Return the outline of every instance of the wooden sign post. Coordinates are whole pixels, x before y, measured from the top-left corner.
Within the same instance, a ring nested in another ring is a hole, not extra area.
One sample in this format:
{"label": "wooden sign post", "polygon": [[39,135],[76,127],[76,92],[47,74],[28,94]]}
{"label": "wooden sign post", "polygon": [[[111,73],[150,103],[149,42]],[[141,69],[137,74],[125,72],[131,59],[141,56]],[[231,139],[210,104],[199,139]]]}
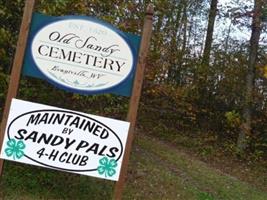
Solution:
{"label": "wooden sign post", "polygon": [[136,124],[137,112],[140,99],[143,80],[146,61],[149,48],[150,40],[152,31],[153,15],[154,12],[152,4],[149,4],[147,8],[144,23],[141,42],[137,66],[133,88],[127,117],[127,121],[130,122],[130,126],[128,134],[128,137],[126,145],[124,158],[123,160],[122,167],[118,183],[116,182],[114,198],[116,200],[120,200],[122,196],[123,188],[125,181],[131,149],[134,136],[135,124]]}
{"label": "wooden sign post", "polygon": [[[12,98],[16,97],[19,86],[20,77],[22,68],[25,51],[27,43],[30,26],[32,17],[32,15],[35,5],[35,0],[26,0],[24,10],[23,16],[18,39],[16,51],[13,63],[10,79],[7,95],[6,97],[2,120],[0,130],[0,149],[2,149],[3,140],[9,112]],[[0,176],[2,175],[3,167],[3,162],[4,162],[1,158],[0,161]]]}
{"label": "wooden sign post", "polygon": [[[135,61],[137,60],[137,64],[131,97],[127,117],[127,123],[129,128],[127,142],[125,136],[124,144],[126,143],[124,150],[124,156],[122,160],[121,169],[119,174],[118,172],[116,179],[110,179],[113,180],[118,180],[115,186],[114,197],[115,200],[119,200],[121,199],[126,176],[129,159],[134,135],[138,107],[140,99],[145,67],[147,56],[149,49],[150,40],[152,31],[153,15],[153,7],[150,3],[147,8],[144,23],[140,47],[139,51],[138,60],[136,58],[137,52],[134,57],[131,49],[130,57],[128,65],[125,63],[119,65],[117,60],[118,68],[118,73],[122,65],[131,66],[131,70],[135,65]],[[35,0],[26,0],[22,22],[20,30],[18,42],[15,56],[11,74],[10,81],[3,114],[3,117],[0,129],[0,149],[2,149],[3,142],[8,119],[10,107],[15,104],[11,104],[12,98],[16,97],[19,86],[20,76],[27,44],[30,26],[32,18],[35,5]],[[17,100],[13,100],[13,102],[17,101],[17,105],[26,105],[19,107],[24,107],[25,112],[31,109],[36,106],[34,103],[24,102]],[[54,41],[58,38],[60,33],[55,31],[51,33],[49,27],[46,29],[42,29],[42,31],[39,31],[37,35],[43,31],[44,33],[49,32],[51,37],[49,39]],[[121,39],[117,39],[119,40],[122,47],[122,51],[125,53],[124,49],[128,50],[127,44],[122,37]],[[0,176],[2,175],[3,167],[3,161],[4,160],[0,159]],[[22,122],[24,117],[27,117],[26,114],[20,114],[20,122]],[[118,45],[113,45],[103,48],[107,54],[108,49],[113,46],[120,46]],[[44,45],[38,47],[39,53],[43,53],[42,56],[48,55],[45,53],[39,51]],[[114,37],[118,35],[115,29],[110,28],[112,32],[116,33]],[[130,70],[125,76],[126,77],[134,71]],[[22,127],[20,126],[15,126],[14,124],[19,123],[19,122],[12,122],[15,127]],[[35,41],[33,41],[31,46],[35,47],[34,44]],[[81,114],[77,113],[74,115],[81,116]],[[56,36],[52,37],[51,34],[56,34]],[[74,62],[76,58],[77,59],[81,59],[78,57],[73,59]],[[78,83],[74,85],[76,89]],[[86,143],[86,139],[84,139],[83,143]],[[17,133],[20,131],[14,131],[12,132]],[[64,20],[58,23],[64,23]],[[121,51],[116,49],[113,51]],[[7,140],[5,136],[5,144]],[[114,84],[116,85],[117,78]],[[115,161],[115,158],[110,160]],[[39,68],[43,63],[41,62]],[[30,109],[26,108],[28,105]],[[86,25],[87,26],[91,27],[91,25]],[[12,109],[15,110],[22,110],[18,109]],[[99,169],[98,167],[93,170]],[[120,124],[115,126],[121,126]],[[17,139],[21,139],[18,136]],[[132,62],[134,64],[129,64]],[[64,167],[60,169],[65,169]],[[113,52],[112,51],[108,56]],[[130,123],[130,128],[129,125],[129,121]],[[123,149],[121,154],[122,156]],[[75,36],[74,38],[79,36]],[[106,130],[105,128],[102,130]],[[47,48],[49,47],[45,46]]]}

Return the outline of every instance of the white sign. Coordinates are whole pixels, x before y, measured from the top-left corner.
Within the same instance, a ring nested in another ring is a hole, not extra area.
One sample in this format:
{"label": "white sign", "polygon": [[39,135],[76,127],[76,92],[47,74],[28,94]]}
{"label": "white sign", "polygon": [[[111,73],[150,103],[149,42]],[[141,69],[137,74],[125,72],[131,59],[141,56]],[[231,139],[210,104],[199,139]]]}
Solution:
{"label": "white sign", "polygon": [[41,28],[35,35],[31,44],[31,51],[33,59],[37,67],[48,79],[57,85],[67,89],[84,93],[89,92],[105,91],[118,85],[127,79],[133,71],[134,61],[134,56],[131,47],[123,33],[107,24],[91,18],[82,19],[78,17],[59,18],[60,20],[50,23]]}
{"label": "white sign", "polygon": [[82,113],[50,106],[13,99],[10,110],[4,140],[0,157],[4,159],[50,168],[102,178],[117,181],[119,176],[129,127],[128,122],[97,116]]}

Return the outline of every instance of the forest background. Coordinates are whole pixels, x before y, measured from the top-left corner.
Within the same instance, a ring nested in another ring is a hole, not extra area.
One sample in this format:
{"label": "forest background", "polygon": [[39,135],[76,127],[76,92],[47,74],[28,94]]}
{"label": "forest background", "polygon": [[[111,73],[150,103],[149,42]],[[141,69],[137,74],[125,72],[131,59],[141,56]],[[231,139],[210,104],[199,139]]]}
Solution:
{"label": "forest background", "polygon": [[[182,148],[205,161],[220,164],[220,162],[236,162],[254,169],[258,167],[266,172],[267,144],[267,17],[267,0],[154,0],[153,4],[155,9],[152,38],[150,51],[146,66],[145,77],[138,120],[138,132],[165,141],[178,148]],[[129,1],[117,0],[102,1],[98,0],[55,0],[51,1],[39,0],[35,10],[48,15],[85,15],[94,16],[110,23],[124,31],[140,35],[142,30],[144,11],[150,1],[138,0]],[[86,96],[69,93],[58,89],[43,81],[32,78],[22,77],[18,97],[22,99],[75,110],[121,119],[125,118],[128,106],[128,98],[109,94],[102,95]],[[24,0],[0,0],[0,112],[3,111],[4,101],[8,86],[10,69],[12,65],[24,4]],[[267,185],[267,178],[265,174],[261,183]]]}

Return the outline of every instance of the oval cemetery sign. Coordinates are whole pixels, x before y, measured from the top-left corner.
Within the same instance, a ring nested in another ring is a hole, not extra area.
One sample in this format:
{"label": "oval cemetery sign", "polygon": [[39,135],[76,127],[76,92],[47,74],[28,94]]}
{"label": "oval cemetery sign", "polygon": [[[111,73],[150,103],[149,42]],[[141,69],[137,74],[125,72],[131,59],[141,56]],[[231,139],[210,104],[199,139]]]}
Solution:
{"label": "oval cemetery sign", "polygon": [[133,67],[135,63],[134,52],[123,33],[107,24],[91,18],[71,17],[67,18],[62,18],[41,28],[33,38],[31,44],[31,51],[33,59],[38,69],[52,82],[66,89],[84,93],[92,93],[103,92],[120,84],[126,80],[133,71]]}
{"label": "oval cemetery sign", "polygon": [[33,103],[19,100],[13,100],[4,142],[3,148],[1,154],[3,158],[20,162],[83,174],[115,180],[117,180],[119,173],[126,140],[129,123],[117,120],[91,115],[81,113]]}

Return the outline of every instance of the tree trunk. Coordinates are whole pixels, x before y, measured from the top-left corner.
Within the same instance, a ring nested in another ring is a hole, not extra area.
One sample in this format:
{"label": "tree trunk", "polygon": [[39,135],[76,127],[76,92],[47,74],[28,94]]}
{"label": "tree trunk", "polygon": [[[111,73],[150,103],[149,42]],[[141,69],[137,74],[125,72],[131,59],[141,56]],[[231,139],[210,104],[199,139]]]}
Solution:
{"label": "tree trunk", "polygon": [[187,39],[187,22],[188,24],[187,15],[187,3],[185,3],[183,10],[182,22],[183,32],[183,37],[182,46],[181,50],[178,55],[178,64],[176,66],[175,78],[174,78],[176,85],[181,85],[182,81],[181,70],[182,72],[182,65],[184,61],[184,57],[186,49]]}
{"label": "tree trunk", "polygon": [[204,50],[203,55],[202,64],[206,66],[210,65],[209,64],[211,48],[212,47],[213,35],[215,20],[216,16],[217,6],[218,0],[211,0],[211,5],[209,15],[208,25],[206,37]]}
{"label": "tree trunk", "polygon": [[248,139],[251,134],[252,129],[251,126],[252,116],[253,96],[254,80],[257,55],[261,31],[261,24],[262,9],[265,0],[254,0],[254,12],[252,21],[252,25],[251,27],[252,29],[250,41],[249,57],[248,62],[248,66],[246,78],[246,86],[244,103],[243,114],[243,120],[244,120],[241,126],[239,135],[237,143],[237,146],[241,154],[246,148],[248,143]]}
{"label": "tree trunk", "polygon": [[[175,8],[174,8],[170,14],[173,15],[172,16],[171,20],[169,24],[171,24],[168,26],[172,27],[172,31],[170,33],[171,39],[170,43],[170,47],[172,50],[170,54],[169,68],[168,71],[168,80],[167,78],[168,83],[172,83],[172,84],[176,82],[175,77],[177,65],[177,56],[179,40],[179,34],[180,26],[182,26],[182,21],[181,21],[183,6],[185,6],[184,3],[184,1],[181,1],[177,6],[176,10]],[[172,14],[171,13],[176,12],[176,19],[174,14]]]}

